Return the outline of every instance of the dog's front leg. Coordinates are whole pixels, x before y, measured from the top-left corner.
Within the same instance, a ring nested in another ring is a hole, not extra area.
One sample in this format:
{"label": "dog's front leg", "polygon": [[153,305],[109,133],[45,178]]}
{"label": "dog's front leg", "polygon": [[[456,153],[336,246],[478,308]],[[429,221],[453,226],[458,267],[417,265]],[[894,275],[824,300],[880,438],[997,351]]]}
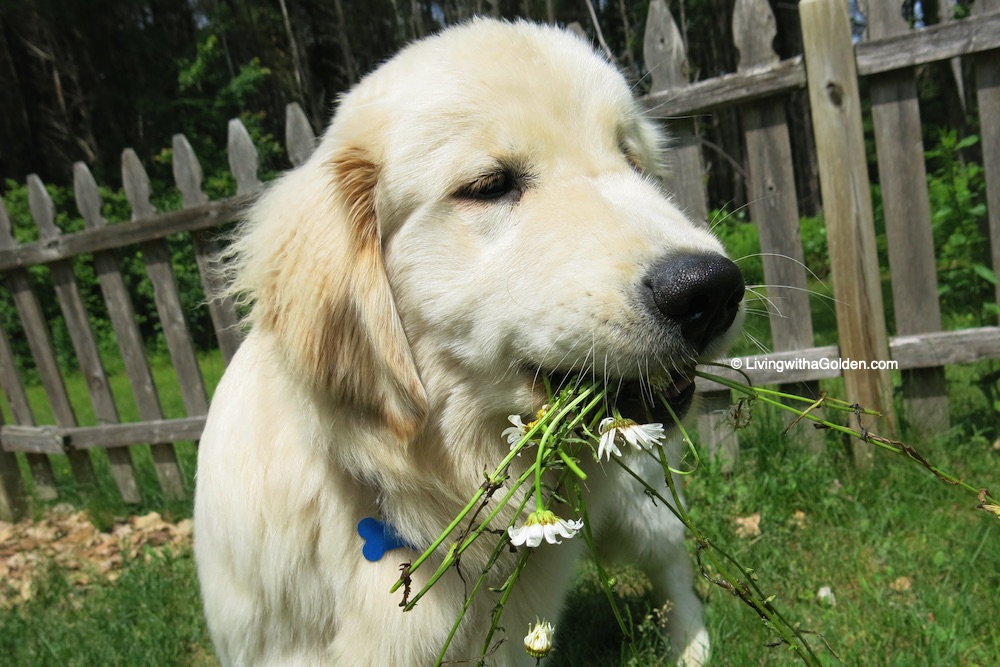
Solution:
{"label": "dog's front leg", "polygon": [[[631,476],[619,470],[607,473],[616,477],[610,486],[611,493],[601,498],[603,526],[599,536],[600,557],[607,562],[629,563],[641,568],[650,580],[656,601],[660,604],[670,601],[667,630],[672,645],[678,658],[677,664],[683,667],[700,667],[708,663],[709,639],[705,628],[702,602],[694,592],[692,563],[684,544],[686,533],[684,526],[668,507],[657,501],[655,505]],[[630,467],[666,498],[672,497],[659,464],[645,456],[627,461]]]}

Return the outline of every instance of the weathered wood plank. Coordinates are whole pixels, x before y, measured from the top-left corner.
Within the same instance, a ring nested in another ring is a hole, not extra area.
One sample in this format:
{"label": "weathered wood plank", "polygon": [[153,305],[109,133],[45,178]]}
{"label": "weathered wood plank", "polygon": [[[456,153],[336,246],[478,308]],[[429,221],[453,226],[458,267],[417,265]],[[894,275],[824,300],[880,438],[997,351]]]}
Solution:
{"label": "weathered wood plank", "polygon": [[[890,342],[890,358],[903,370],[953,365],[1000,358],[1000,327],[982,327],[955,331],[936,332],[918,335],[893,337]],[[832,345],[767,354],[739,357],[739,366],[755,386],[814,381],[838,377],[842,374],[836,366],[842,358],[842,351],[838,346]],[[707,373],[721,375],[740,382],[744,381],[743,375],[713,366],[705,366],[698,369]],[[718,391],[721,385],[699,379],[698,392]],[[857,400],[852,393],[839,398],[853,401]],[[726,359],[720,363],[729,364],[733,359]],[[854,358],[853,361],[872,361]]]}
{"label": "weathered wood plank", "polygon": [[[5,331],[0,330],[0,381],[7,396],[7,402],[16,423],[30,425],[35,424],[35,416],[32,411],[14,360],[14,355]],[[52,471],[52,464],[47,456],[27,455],[28,469],[35,483],[39,497],[45,500],[51,500],[57,496],[55,477]],[[7,217],[7,211],[0,198],[0,245],[8,241],[12,242],[10,221]],[[24,273],[19,270],[7,275],[13,291],[17,293],[18,274]],[[13,498],[14,489],[10,489]]]}
{"label": "weathered wood plank", "polygon": [[[926,169],[915,71],[910,68],[873,75],[869,80],[871,101],[890,268],[896,330],[901,336],[941,330],[941,319]],[[948,393],[943,368],[924,368],[903,373],[904,411],[910,426],[921,432],[941,432],[949,427]],[[909,34],[910,30],[897,6],[887,3],[871,3],[868,13],[868,30],[872,40]]]}
{"label": "weathered wood plank", "polygon": [[[973,68],[976,83],[979,112],[981,145],[983,157],[986,185],[988,216],[992,254],[992,267],[995,273],[1000,274],[1000,122],[996,119],[1000,119],[1000,50],[994,50],[976,55]],[[973,21],[977,23],[997,14],[986,14],[986,12],[1000,12],[1000,0],[978,0],[973,6]],[[1000,283],[995,288],[995,302],[1000,304]]]}
{"label": "weathered wood plank", "polygon": [[301,106],[296,101],[286,105],[286,149],[290,160],[293,166],[297,167],[304,163],[314,151],[316,146],[316,136]]}
{"label": "weathered wood plank", "polygon": [[770,65],[752,68],[742,72],[732,73],[693,83],[681,90],[670,90],[652,91],[640,100],[648,115],[655,118],[667,118],[707,113],[736,104],[743,104],[775,96],[785,95],[806,85],[806,75],[802,56],[798,56]]}
{"label": "weathered wood plank", "polygon": [[7,426],[0,428],[0,443],[5,451],[42,452],[52,454],[68,450],[105,449],[109,451],[147,442],[173,442],[198,440],[204,428],[205,416],[175,419],[113,424],[89,427],[65,427],[43,426],[39,427]]}
{"label": "weathered wood plank", "polygon": [[[213,267],[213,259],[219,251],[218,243],[208,230],[191,234],[197,264],[210,314],[224,364],[228,365],[240,344],[240,322],[233,299],[218,296],[221,291],[219,276]],[[176,184],[182,195],[182,204],[185,208],[199,206],[207,203],[208,199],[201,189],[203,174],[200,164],[189,142],[182,133],[173,136],[173,170]]]}
{"label": "weathered wood plank", "polygon": [[[50,264],[50,268],[58,300],[96,419],[100,423],[114,423],[119,421],[116,407],[71,261],[64,260]],[[43,241],[59,237],[61,233],[55,223],[55,209],[52,201],[39,177],[33,174],[28,177],[29,206]],[[127,450],[116,450],[108,454],[111,472],[122,498],[129,503],[137,503],[141,500],[130,454]],[[66,405],[62,425],[68,426],[71,419],[75,421],[71,408]],[[70,459],[88,458],[86,454],[71,452]]]}
{"label": "weathered wood plank", "polygon": [[34,424],[34,416],[22,382],[17,370],[14,355],[6,331],[0,326],[0,384],[5,392],[14,422],[18,424]]}
{"label": "weathered wood plank", "polygon": [[[988,13],[984,12],[975,18],[938,24],[916,31],[859,43],[856,48],[858,72],[862,77],[949,59],[958,56],[979,53],[1000,48],[1000,12],[992,8]],[[981,0],[977,0],[973,7],[985,4]],[[881,3],[871,3],[874,8]]]}
{"label": "weathered wood plank", "polygon": [[[791,145],[783,97],[747,103],[742,109],[750,194],[750,216],[759,232],[773,347],[777,352],[812,347],[814,339],[807,278],[800,232]],[[734,9],[733,34],[740,57],[738,68],[742,71],[775,63],[779,58],[772,46],[777,31],[775,19],[767,0],[738,0]],[[811,451],[820,452],[826,444],[823,434],[813,429],[803,433],[803,445]],[[818,384],[783,385],[781,389],[789,393],[818,395]]]}
{"label": "weathered wood plank", "polygon": [[245,197],[237,197],[208,203],[202,206],[155,215],[141,216],[129,222],[62,235],[56,239],[9,247],[0,248],[0,272],[68,259],[81,254],[92,253],[162,239],[173,234],[215,228],[237,219],[251,198]]}
{"label": "weathered wood plank", "polygon": [[[146,355],[145,348],[138,326],[131,297],[121,274],[119,261],[114,251],[101,251],[94,254],[94,261],[103,295],[125,368],[141,418],[145,420],[159,420],[163,417],[158,395]],[[101,213],[102,205],[96,182],[84,163],[79,162],[74,165],[74,189],[77,206],[88,228],[97,229],[108,225]],[[185,497],[183,479],[173,447],[169,444],[152,442],[150,446],[155,470],[163,492],[168,498],[180,499]]]}
{"label": "weathered wood plank", "polygon": [[[695,118],[672,116],[668,121],[670,144],[666,157],[668,168],[664,181],[666,187],[676,198],[682,209],[696,222],[707,225],[708,210],[704,186],[701,147]],[[653,0],[649,7],[644,42],[644,56],[651,80],[651,91],[676,94],[689,89],[688,63],[681,35],[664,0]],[[698,420],[700,439],[710,456],[721,458],[723,471],[731,471],[737,462],[739,444],[734,430],[726,426],[724,418],[730,401],[729,391],[704,396]]]}
{"label": "weathered wood plank", "polygon": [[[679,31],[664,0],[653,0],[650,4],[644,41],[644,55],[651,81],[651,91],[675,94],[688,90],[689,82],[687,58]],[[707,206],[704,188],[701,149],[694,118],[671,117],[669,121],[670,148],[667,152],[668,172],[664,180],[667,189],[676,196],[688,214],[695,220],[707,224]]]}
{"label": "weathered wood plank", "polygon": [[[802,0],[799,5],[808,74],[808,86],[827,229],[841,352],[847,357],[870,360],[888,359],[888,346],[864,143],[860,101],[847,6],[837,0]],[[856,401],[885,415],[878,428],[890,434],[895,433],[896,425],[892,409],[891,379],[886,371],[854,370],[843,373],[847,391]],[[871,449],[857,447],[855,451],[855,463],[863,468],[871,465]]]}
{"label": "weathered wood plank", "polygon": [[[154,288],[154,298],[173,365],[177,375],[185,408],[189,416],[199,416],[207,413],[208,403],[207,396],[183,310],[182,304],[171,265],[169,253],[163,241],[151,241],[141,245],[147,271]],[[148,177],[138,157],[132,149],[126,149],[122,156],[123,185],[135,217],[149,217],[156,213],[149,200],[151,189]]]}
{"label": "weathered wood plank", "polygon": [[[12,453],[0,450],[0,521],[12,523],[21,519],[25,513],[27,505],[19,468],[16,456]],[[2,413],[0,413],[0,431],[4,426],[4,421]]]}
{"label": "weathered wood plank", "polygon": [[237,195],[248,195],[258,191],[264,186],[257,176],[259,164],[258,152],[246,128],[240,120],[234,118],[229,121],[228,128],[228,156],[230,168],[237,181]]}
{"label": "weathered wood plank", "polygon": [[[962,55],[983,52],[1000,47],[1000,13],[992,11],[988,14],[971,20],[956,21],[929,27],[901,38],[861,42],[856,47],[857,70],[862,77],[907,67],[912,67]],[[806,86],[806,74],[802,57],[797,56],[773,64],[697,82],[682,90],[652,91],[641,100],[649,115],[656,117],[683,116],[710,112],[735,104],[742,104],[778,95],[783,95]]]}
{"label": "weathered wood plank", "polygon": [[[75,418],[52,346],[46,319],[34,292],[31,279],[25,270],[18,269],[6,273],[35,365],[57,422],[64,425],[75,424]],[[29,457],[28,461],[39,493],[44,498],[55,498],[57,494],[51,464],[47,458]],[[91,484],[95,478],[89,458],[73,457],[70,461],[75,479],[82,484]],[[0,247],[12,248],[17,246],[5,208],[0,204]]]}

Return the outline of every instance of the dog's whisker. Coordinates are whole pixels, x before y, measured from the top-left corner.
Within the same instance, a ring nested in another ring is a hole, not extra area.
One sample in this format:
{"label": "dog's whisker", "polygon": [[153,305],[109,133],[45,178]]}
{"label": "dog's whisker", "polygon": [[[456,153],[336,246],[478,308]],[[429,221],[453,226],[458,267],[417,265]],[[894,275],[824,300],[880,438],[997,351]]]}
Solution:
{"label": "dog's whisker", "polygon": [[760,252],[745,255],[739,258],[735,258],[731,261],[738,263],[747,259],[761,257],[774,257],[790,261],[806,270],[812,278],[825,287],[827,287],[824,281],[802,261],[783,253]]}
{"label": "dog's whisker", "polygon": [[744,330],[743,335],[763,354],[768,354],[770,351],[766,345],[765,345],[757,338],[748,331]]}

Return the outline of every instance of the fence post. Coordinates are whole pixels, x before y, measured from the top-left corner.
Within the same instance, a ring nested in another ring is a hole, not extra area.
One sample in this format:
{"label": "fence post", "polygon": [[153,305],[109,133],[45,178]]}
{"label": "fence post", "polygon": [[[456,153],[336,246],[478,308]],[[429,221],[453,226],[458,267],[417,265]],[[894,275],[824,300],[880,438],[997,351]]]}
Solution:
{"label": "fence post", "polygon": [[[103,296],[141,420],[159,420],[163,418],[157,391],[146,356],[131,297],[121,274],[119,261],[114,251],[101,251],[93,255]],[[102,203],[96,182],[85,164],[77,161],[73,167],[75,197],[78,209],[88,229],[103,227],[108,224],[101,214]],[[161,488],[167,498],[180,499],[185,497],[182,478],[173,446],[168,443],[150,443],[151,456]]]}
{"label": "fence post", "polygon": [[[987,202],[992,253],[992,269],[996,274],[1000,274],[1000,122],[996,122],[1000,115],[1000,50],[994,50],[975,55],[974,70],[979,111],[981,144],[986,183]],[[1000,10],[1000,0],[977,0],[973,5],[972,10],[973,16]],[[1000,305],[1000,281],[995,287],[995,302]]]}
{"label": "fence post", "polygon": [[[119,423],[118,413],[79,288],[71,261],[61,260],[51,263],[50,268],[58,300],[97,421],[102,424]],[[54,241],[62,234],[55,224],[55,212],[52,200],[38,176],[33,174],[28,177],[29,203],[32,215],[39,229],[41,240]],[[141,501],[130,453],[127,448],[108,448],[107,453],[112,473],[122,498],[129,503],[137,503]],[[62,426],[75,426],[76,421],[67,399],[67,407],[60,409],[64,416],[57,418]],[[87,452],[68,452],[74,466],[90,466],[90,460]]]}
{"label": "fence post", "polygon": [[[889,359],[889,354],[864,142],[857,74],[846,0],[802,0],[799,4],[813,126],[815,136],[835,295],[841,358],[868,362]],[[848,400],[884,413],[879,429],[890,434],[895,433],[891,381],[887,370],[845,369],[843,373]],[[855,463],[863,468],[871,467],[872,455],[870,447],[854,447]]]}
{"label": "fence post", "polygon": [[[669,147],[667,151],[668,172],[664,179],[665,186],[675,196],[687,215],[699,224],[707,224],[708,213],[703,181],[701,150],[694,118],[669,119]],[[689,82],[687,61],[681,36],[664,0],[654,0],[650,3],[644,40],[644,57],[652,83],[650,92],[654,93],[686,86]],[[739,452],[739,445],[735,430],[730,427],[727,418],[732,401],[729,390],[703,394],[698,422],[701,441],[711,456],[720,458],[723,471],[730,471],[735,467]]]}
{"label": "fence post", "polygon": [[[799,350],[814,346],[814,338],[804,255],[801,240],[792,156],[784,99],[772,98],[742,106],[742,114],[749,173],[750,215],[759,232],[773,346],[775,351]],[[774,15],[767,0],[736,0],[733,19],[733,36],[740,55],[738,71],[779,62],[779,58],[772,45],[777,32]],[[823,451],[825,440],[823,433],[813,428],[798,428],[793,435],[810,451],[817,453]],[[819,387],[817,381],[781,385],[781,390],[789,393],[818,397]]]}
{"label": "fence post", "polygon": [[[869,83],[892,286],[893,304],[897,335],[911,335],[941,330],[941,319],[928,189],[915,73],[912,67],[872,76]],[[908,422],[917,432],[932,433],[947,430],[949,423],[947,386],[942,366],[903,371],[904,410]],[[870,3],[868,15],[869,36],[874,40],[910,31],[896,3]]]}

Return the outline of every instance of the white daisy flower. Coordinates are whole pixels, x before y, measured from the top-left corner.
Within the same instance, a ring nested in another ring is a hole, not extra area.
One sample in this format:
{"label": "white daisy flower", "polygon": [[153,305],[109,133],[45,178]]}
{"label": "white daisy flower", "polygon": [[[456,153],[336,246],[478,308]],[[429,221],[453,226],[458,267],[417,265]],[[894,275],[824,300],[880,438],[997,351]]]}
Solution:
{"label": "white daisy flower", "polygon": [[539,546],[543,540],[551,544],[561,544],[559,537],[570,539],[583,527],[583,520],[574,521],[562,519],[549,510],[539,510],[529,515],[523,526],[516,529],[512,527],[508,527],[508,534],[512,545],[517,546],[525,545],[533,548]]}
{"label": "white daisy flower", "polygon": [[513,426],[507,428],[502,432],[502,436],[507,440],[512,450],[523,438],[528,430],[528,425],[524,424],[520,415],[509,415],[508,420]]}
{"label": "white daisy flower", "polygon": [[526,423],[522,419],[521,415],[508,415],[508,421],[513,425],[504,430],[501,435],[507,440],[511,450],[523,439],[529,430],[534,427],[537,422],[545,416],[550,407],[547,403],[537,412],[534,419]]}
{"label": "white daisy flower", "polygon": [[554,627],[550,622],[536,619],[536,623],[533,627],[529,626],[529,633],[524,639],[524,648],[528,655],[537,659],[543,658],[551,652],[552,648],[554,633]]}
{"label": "white daisy flower", "polygon": [[665,432],[661,423],[655,423],[640,425],[630,419],[619,417],[609,417],[602,420],[599,425],[600,438],[598,452],[598,458],[605,458],[609,461],[612,454],[621,457],[621,452],[617,445],[626,442],[636,449],[649,451],[655,447],[662,445],[665,438]]}

